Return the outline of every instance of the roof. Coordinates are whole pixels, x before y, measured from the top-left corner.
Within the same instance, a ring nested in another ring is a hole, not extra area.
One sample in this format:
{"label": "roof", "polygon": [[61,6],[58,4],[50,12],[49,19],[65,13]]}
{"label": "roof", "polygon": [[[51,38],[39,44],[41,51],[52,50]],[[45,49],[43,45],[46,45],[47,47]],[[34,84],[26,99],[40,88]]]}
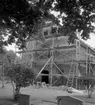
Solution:
{"label": "roof", "polygon": [[86,46],[94,52],[95,52],[94,48],[93,48],[89,45],[85,43],[85,42],[80,39],[78,39],[81,43],[82,44],[86,47]]}

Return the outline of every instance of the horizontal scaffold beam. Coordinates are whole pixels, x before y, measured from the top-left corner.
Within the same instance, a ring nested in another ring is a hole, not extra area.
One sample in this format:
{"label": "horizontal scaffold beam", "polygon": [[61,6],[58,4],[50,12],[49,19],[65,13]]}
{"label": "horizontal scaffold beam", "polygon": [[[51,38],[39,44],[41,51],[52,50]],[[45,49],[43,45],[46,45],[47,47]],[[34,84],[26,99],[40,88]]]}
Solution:
{"label": "horizontal scaffold beam", "polygon": [[[52,74],[52,76],[64,76],[66,79],[68,76],[69,75],[62,74]],[[51,74],[41,74],[43,73],[39,74],[41,76],[51,76]],[[38,74],[37,73],[37,75],[38,75]]]}
{"label": "horizontal scaffold beam", "polygon": [[[88,61],[84,60],[80,60],[72,59],[65,60],[67,59],[56,59],[56,58],[52,60],[55,62],[60,62],[64,63],[71,62],[76,62],[82,64],[80,63],[85,63]],[[39,62],[39,61],[44,63],[45,61],[46,63],[47,59],[39,59],[35,60],[35,58],[33,62]],[[93,64],[92,61],[90,61],[88,63],[92,64],[91,63]]]}
{"label": "horizontal scaffold beam", "polygon": [[91,64],[92,63],[93,65],[93,61],[91,60],[79,60],[75,62],[79,62],[80,64],[83,63],[90,63]]}
{"label": "horizontal scaffold beam", "polygon": [[[72,60],[66,60],[62,59],[64,60],[55,60],[53,61],[57,64],[71,64],[72,61],[73,63],[74,64],[79,63],[77,64],[82,64],[86,65],[86,61],[82,61]],[[32,61],[37,64],[41,65],[45,64],[47,60],[43,60],[39,59],[41,60],[39,60],[34,61],[36,60]],[[90,64],[94,64],[92,61]],[[48,64],[50,64],[49,62]]]}
{"label": "horizontal scaffold beam", "polygon": [[83,77],[79,77],[78,79],[87,80],[95,80],[95,76],[81,76]]}
{"label": "horizontal scaffold beam", "polygon": [[37,52],[41,51],[54,50],[65,50],[70,51],[71,50],[75,50],[75,45],[70,45],[68,46],[64,46],[51,48],[42,48],[30,50],[19,51],[16,53],[25,53],[32,52],[36,52],[39,51]]}
{"label": "horizontal scaffold beam", "polygon": [[[40,76],[51,76],[51,74],[42,74],[41,72]],[[63,74],[52,74],[52,76],[63,76]],[[64,75],[65,75],[65,74],[64,73]]]}
{"label": "horizontal scaffold beam", "polygon": [[[78,76],[73,77],[75,78],[85,80],[95,80],[95,76],[86,76],[88,77],[84,76],[79,76],[81,77]],[[69,76],[65,74],[64,75],[62,74],[52,74],[52,76],[65,76],[63,77],[67,78]],[[42,74],[41,72],[40,76],[51,76],[50,74]]]}
{"label": "horizontal scaffold beam", "polygon": [[[95,79],[95,77],[88,76],[88,78],[84,76],[83,77],[81,76],[74,76],[74,78],[83,79]],[[63,77],[68,78],[69,75],[65,74],[52,74],[52,76],[65,76]],[[45,74],[41,73],[40,76],[51,76],[51,74]]]}
{"label": "horizontal scaffold beam", "polygon": [[95,59],[95,55],[93,55],[93,54],[82,51],[81,52],[81,53],[89,57],[91,57]]}

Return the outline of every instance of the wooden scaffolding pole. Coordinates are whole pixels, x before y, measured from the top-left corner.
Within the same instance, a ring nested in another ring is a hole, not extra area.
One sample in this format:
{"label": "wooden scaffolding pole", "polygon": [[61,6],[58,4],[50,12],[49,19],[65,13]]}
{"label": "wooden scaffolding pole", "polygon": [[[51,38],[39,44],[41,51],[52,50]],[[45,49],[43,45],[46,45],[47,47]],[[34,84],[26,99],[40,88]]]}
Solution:
{"label": "wooden scaffolding pole", "polygon": [[[53,74],[52,76],[53,72],[53,66],[54,54],[53,55],[54,51],[55,50],[52,50],[51,51],[51,76],[50,79],[51,79],[50,83],[52,87],[53,78]],[[55,38],[53,36],[52,41],[52,49],[54,48],[54,40]]]}
{"label": "wooden scaffolding pole", "polygon": [[80,52],[80,41],[78,40],[76,40],[76,90],[78,87],[78,80],[79,70],[78,65],[79,67],[79,61],[78,63],[79,59],[80,55],[79,56]]}
{"label": "wooden scaffolding pole", "polygon": [[[86,75],[88,71],[88,55],[86,53]],[[86,51],[88,54],[88,45]]]}
{"label": "wooden scaffolding pole", "polygon": [[38,77],[44,69],[49,62],[51,61],[51,56],[42,68],[36,77],[37,80]]}
{"label": "wooden scaffolding pole", "polygon": [[51,57],[51,61],[50,68],[51,66],[50,78],[50,83],[52,87],[53,75],[53,56]]}

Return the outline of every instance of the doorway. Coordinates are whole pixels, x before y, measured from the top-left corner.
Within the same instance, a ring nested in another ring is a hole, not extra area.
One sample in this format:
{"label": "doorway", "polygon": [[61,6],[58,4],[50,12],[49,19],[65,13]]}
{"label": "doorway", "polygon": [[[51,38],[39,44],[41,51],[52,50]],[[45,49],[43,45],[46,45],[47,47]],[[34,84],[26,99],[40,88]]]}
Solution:
{"label": "doorway", "polygon": [[[46,82],[44,83],[49,84],[49,71],[47,70],[43,70],[41,74],[43,74],[42,77],[42,82]],[[45,74],[45,75],[44,76],[44,74]]]}

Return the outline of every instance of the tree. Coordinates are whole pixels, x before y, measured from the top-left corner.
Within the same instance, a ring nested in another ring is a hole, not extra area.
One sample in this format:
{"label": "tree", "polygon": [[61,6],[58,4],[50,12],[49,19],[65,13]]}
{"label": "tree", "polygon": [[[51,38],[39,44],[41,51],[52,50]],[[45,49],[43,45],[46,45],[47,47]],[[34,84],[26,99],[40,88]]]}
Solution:
{"label": "tree", "polygon": [[4,48],[2,40],[1,41],[2,37],[0,40],[0,78],[2,82],[2,88],[4,88],[4,68],[5,58],[6,50]]}
{"label": "tree", "polygon": [[[34,34],[37,30],[38,25],[36,24],[39,24],[43,22],[43,16],[45,19],[48,15],[48,14],[47,10],[51,7],[50,6],[48,7],[44,0],[41,1],[41,0],[37,2],[34,1],[36,0],[31,0],[31,2],[28,1],[30,0],[11,0],[7,1],[5,0],[1,0],[0,3],[0,21],[1,35],[3,35],[8,36],[8,40],[3,42],[6,42],[4,43],[5,45],[14,43],[15,42],[19,47],[20,48],[26,47],[25,46],[25,41],[34,35]],[[47,7],[46,9],[45,6]],[[43,9],[44,8],[44,11]]]}
{"label": "tree", "polygon": [[88,98],[91,98],[92,96],[92,92],[94,91],[95,81],[95,80],[91,79],[86,79],[82,81],[84,82],[83,83],[86,87],[88,94]]}
{"label": "tree", "polygon": [[80,33],[82,38],[84,39],[88,39],[89,38],[89,34],[92,33],[94,33],[95,31],[94,29],[95,27],[92,23],[94,23],[95,21],[95,0],[56,0],[55,6],[53,10],[59,11],[60,13],[59,17],[62,18],[62,22],[63,26],[62,26],[64,30],[64,34],[67,35],[69,35],[69,39],[71,42],[73,38],[74,40],[76,36],[76,32],[79,32]]}
{"label": "tree", "polygon": [[25,87],[29,86],[32,82],[34,78],[34,74],[32,70],[30,68],[26,67],[22,64],[14,64],[10,66],[7,71],[7,75],[11,80],[11,81],[13,88],[14,96],[14,100],[17,101],[19,96],[21,87]]}
{"label": "tree", "polygon": [[10,51],[6,51],[6,56],[5,54],[7,61],[8,59],[9,64],[10,64],[14,63],[17,55],[16,56],[16,52],[15,54],[11,49]]}
{"label": "tree", "polygon": [[[95,21],[95,1],[93,0],[8,0],[0,0],[0,27],[1,35],[3,35],[8,36],[8,40],[3,43],[7,45],[8,43],[10,44],[14,42],[20,47],[18,48],[24,48],[26,40],[30,38],[31,37],[35,37],[36,34],[34,33],[38,32],[38,31],[40,24],[43,24],[44,26],[44,19],[49,19],[59,24],[59,18],[63,19],[62,20],[62,24],[63,24],[61,27],[64,33],[64,35],[68,35],[69,37],[69,41],[72,42],[73,42],[74,39],[77,38],[76,32],[78,32],[80,33],[82,38],[84,39],[88,39],[89,38],[89,34],[94,32],[94,27],[92,23],[94,23]],[[55,11],[60,12],[60,16],[56,17],[49,11]],[[39,38],[39,33],[38,36]]]}
{"label": "tree", "polygon": [[3,64],[2,68],[3,66],[3,71],[2,71],[6,80],[7,80],[8,83],[9,81],[9,79],[6,75],[8,67],[10,67],[14,62],[15,64],[15,60],[17,55],[11,50],[9,51],[5,50],[5,53],[3,55]]}

